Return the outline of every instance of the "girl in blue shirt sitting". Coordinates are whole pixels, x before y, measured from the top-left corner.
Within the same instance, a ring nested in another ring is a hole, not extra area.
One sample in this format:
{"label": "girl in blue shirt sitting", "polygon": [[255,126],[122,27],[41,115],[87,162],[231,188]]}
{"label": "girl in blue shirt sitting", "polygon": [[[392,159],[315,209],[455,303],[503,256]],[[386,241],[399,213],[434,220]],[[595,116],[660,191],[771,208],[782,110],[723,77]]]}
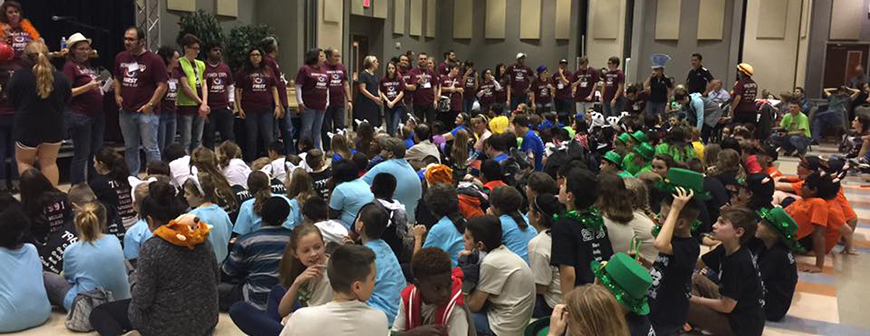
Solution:
{"label": "girl in blue shirt sitting", "polygon": [[63,255],[64,271],[63,276],[45,272],[45,288],[51,303],[69,310],[77,295],[91,291],[99,287],[111,292],[116,300],[130,299],[131,295],[124,257],[120,242],[114,235],[105,235],[102,231],[106,221],[106,209],[101,203],[93,202],[84,205],[78,209],[74,220],[79,240],[66,248]]}
{"label": "girl in blue shirt sitting", "polygon": [[464,242],[463,238],[466,222],[459,210],[459,204],[458,195],[452,185],[444,183],[437,183],[430,186],[425,197],[426,205],[435,218],[440,218],[437,223],[432,226],[425,238],[425,243],[423,243],[423,237],[427,230],[424,225],[416,225],[412,231],[414,238],[414,254],[423,248],[438,247],[450,255],[453,268],[458,264],[459,253],[464,249]]}
{"label": "girl in blue shirt sitting", "polygon": [[529,263],[528,252],[529,241],[537,235],[537,230],[528,224],[528,218],[520,213],[519,210],[523,202],[523,197],[516,188],[509,186],[502,186],[493,190],[490,196],[491,205],[488,210],[488,214],[498,216],[501,223],[503,244],[511,251],[521,257],[527,264]]}
{"label": "girl in blue shirt sitting", "polygon": [[[290,205],[290,201],[285,195],[271,194],[271,186],[269,177],[264,173],[260,171],[255,171],[250,174],[247,179],[248,191],[255,197],[242,203],[237,220],[233,229],[233,234],[242,235],[259,230],[261,226],[261,212],[263,204],[271,197],[280,197],[286,200]],[[291,207],[291,211],[289,215],[282,226],[291,230],[298,224],[295,219],[299,217],[298,213],[301,209]]]}
{"label": "girl in blue shirt sitting", "polygon": [[213,175],[207,172],[199,172],[195,175],[193,175],[184,183],[184,196],[188,205],[193,209],[189,212],[212,227],[208,237],[214,249],[218,265],[222,263],[229,253],[228,248],[233,226],[229,216],[226,211],[216,204],[217,197],[215,193],[217,183]]}
{"label": "girl in blue shirt sitting", "polygon": [[332,160],[333,163],[340,161],[344,159],[350,159],[353,153],[356,153],[356,150],[351,147],[347,138],[344,134],[339,133],[332,136],[331,143],[331,148],[334,154]]}

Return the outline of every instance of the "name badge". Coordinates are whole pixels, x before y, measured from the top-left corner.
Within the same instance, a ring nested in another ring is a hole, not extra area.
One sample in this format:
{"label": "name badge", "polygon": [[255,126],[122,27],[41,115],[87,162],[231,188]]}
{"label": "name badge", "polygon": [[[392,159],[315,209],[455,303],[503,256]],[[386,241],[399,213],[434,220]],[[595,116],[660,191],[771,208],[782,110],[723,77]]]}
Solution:
{"label": "name badge", "polygon": [[127,70],[130,72],[133,72],[139,70],[139,64],[137,63],[132,63],[127,66]]}
{"label": "name badge", "polygon": [[557,85],[557,89],[560,90],[564,89],[564,84],[560,81]]}
{"label": "name badge", "polygon": [[429,82],[425,82],[427,83],[423,83],[422,86],[424,89],[428,89],[431,88],[431,83]]}
{"label": "name badge", "polygon": [[585,82],[581,82],[580,85],[580,87],[585,88],[588,86],[588,83],[584,81]]}

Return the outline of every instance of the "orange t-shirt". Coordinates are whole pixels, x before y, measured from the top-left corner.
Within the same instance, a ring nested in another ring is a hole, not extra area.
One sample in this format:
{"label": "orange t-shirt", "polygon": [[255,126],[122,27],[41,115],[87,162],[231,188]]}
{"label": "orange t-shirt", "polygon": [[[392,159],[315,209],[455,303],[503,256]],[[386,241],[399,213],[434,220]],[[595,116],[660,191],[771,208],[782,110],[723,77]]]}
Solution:
{"label": "orange t-shirt", "polygon": [[828,204],[828,218],[825,235],[826,245],[826,253],[830,252],[840,239],[841,235],[839,229],[846,221],[840,205],[836,198],[825,202]]}
{"label": "orange t-shirt", "polygon": [[797,200],[784,209],[794,219],[798,226],[796,233],[796,239],[802,239],[812,234],[816,226],[827,226],[829,214],[827,201],[819,198]]}
{"label": "orange t-shirt", "polygon": [[[841,186],[835,199],[840,208],[842,214],[846,221],[848,221],[857,218],[857,215],[852,207],[846,198],[844,194],[844,188]],[[795,182],[791,183],[793,188],[796,195],[801,196],[804,181],[800,180]]]}
{"label": "orange t-shirt", "polygon": [[783,173],[779,171],[776,167],[770,167],[767,169],[767,173],[770,177],[774,178],[778,177],[783,176]]}

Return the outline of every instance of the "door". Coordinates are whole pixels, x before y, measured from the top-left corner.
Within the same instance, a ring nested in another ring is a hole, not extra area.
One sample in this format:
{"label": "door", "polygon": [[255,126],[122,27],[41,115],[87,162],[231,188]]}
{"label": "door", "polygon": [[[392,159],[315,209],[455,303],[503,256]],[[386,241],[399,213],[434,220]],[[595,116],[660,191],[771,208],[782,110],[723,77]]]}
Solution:
{"label": "door", "polygon": [[868,57],[870,54],[870,44],[856,43],[829,43],[827,46],[824,69],[823,84],[823,88],[831,88],[849,84],[849,80],[855,73],[855,68],[860,65],[867,69]]}
{"label": "door", "polygon": [[364,69],[363,64],[366,55],[369,55],[369,40],[367,36],[359,35],[353,35],[351,38],[352,40],[350,58],[350,69],[348,69],[352,80],[352,93],[353,97],[357,97],[358,89],[357,82],[359,73]]}

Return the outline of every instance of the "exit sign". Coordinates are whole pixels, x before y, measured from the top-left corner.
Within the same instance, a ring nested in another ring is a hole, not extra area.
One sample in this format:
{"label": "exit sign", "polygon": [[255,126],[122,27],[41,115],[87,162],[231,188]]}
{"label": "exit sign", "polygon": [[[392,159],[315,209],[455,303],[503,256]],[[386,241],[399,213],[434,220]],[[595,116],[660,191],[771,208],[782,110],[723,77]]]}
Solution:
{"label": "exit sign", "polygon": [[371,0],[363,0],[363,7],[366,8],[370,7],[371,5]]}

